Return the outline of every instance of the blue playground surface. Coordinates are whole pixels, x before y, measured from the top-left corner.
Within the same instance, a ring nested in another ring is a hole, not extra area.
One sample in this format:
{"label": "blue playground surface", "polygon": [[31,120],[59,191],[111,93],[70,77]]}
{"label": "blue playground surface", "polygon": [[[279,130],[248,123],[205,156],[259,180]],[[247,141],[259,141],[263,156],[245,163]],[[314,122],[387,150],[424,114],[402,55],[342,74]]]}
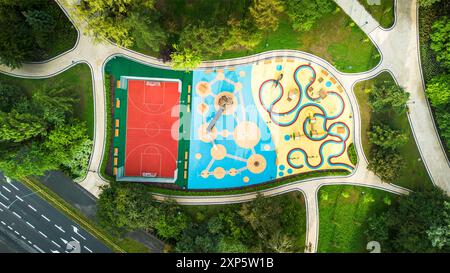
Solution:
{"label": "blue playground surface", "polygon": [[[192,110],[189,161],[188,189],[214,189],[233,188],[251,185],[269,181],[277,178],[276,152],[268,126],[262,119],[256,109],[251,89],[252,65],[234,67],[230,69],[196,70],[193,74]],[[217,100],[224,94],[233,98],[233,104],[228,111],[219,117],[212,131],[208,134],[206,128],[219,109]]]}

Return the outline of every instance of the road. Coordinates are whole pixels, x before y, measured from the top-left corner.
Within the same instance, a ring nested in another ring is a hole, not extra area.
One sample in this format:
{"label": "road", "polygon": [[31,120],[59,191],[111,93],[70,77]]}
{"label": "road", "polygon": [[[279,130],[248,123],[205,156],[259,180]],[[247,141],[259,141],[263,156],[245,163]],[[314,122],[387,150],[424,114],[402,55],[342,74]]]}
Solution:
{"label": "road", "polygon": [[[97,200],[93,195],[73,181],[70,177],[68,177],[63,173],[59,171],[49,171],[45,176],[38,178],[38,180],[56,194],[74,207],[80,210],[88,218],[93,221],[97,221],[96,215],[97,205]],[[152,253],[162,253],[164,250],[164,242],[152,235],[143,231],[136,231],[126,234],[126,236],[139,242],[146,246]]]}
{"label": "road", "polygon": [[[83,229],[77,224],[53,207],[48,203],[21,183],[14,181],[8,183],[0,174],[0,252],[20,252],[53,253],[75,252],[84,253],[108,253],[112,252],[101,242]],[[3,249],[1,244],[8,245],[9,248]]]}

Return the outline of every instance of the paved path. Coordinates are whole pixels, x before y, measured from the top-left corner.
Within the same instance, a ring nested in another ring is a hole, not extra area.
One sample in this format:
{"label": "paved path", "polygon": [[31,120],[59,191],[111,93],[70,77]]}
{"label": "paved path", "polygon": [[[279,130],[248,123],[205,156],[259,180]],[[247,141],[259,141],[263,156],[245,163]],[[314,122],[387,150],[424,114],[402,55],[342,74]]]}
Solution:
{"label": "paved path", "polygon": [[[388,31],[381,28],[378,23],[371,17],[357,1],[335,0],[370,37],[382,53],[382,61],[378,66],[367,72],[350,74],[337,71],[331,64],[311,54],[293,50],[276,50],[241,58],[226,60],[203,62],[200,67],[214,67],[253,63],[269,58],[280,57],[301,58],[317,63],[333,73],[347,91],[354,112],[355,140],[359,161],[354,173],[346,177],[338,177],[318,178],[294,182],[263,191],[264,195],[271,196],[297,190],[304,194],[307,206],[307,244],[311,246],[308,252],[317,252],[319,214],[317,192],[321,186],[344,184],[366,186],[380,189],[399,194],[407,194],[408,190],[394,185],[381,182],[379,178],[367,169],[367,160],[363,152],[360,135],[360,115],[356,98],[351,90],[356,82],[373,77],[386,70],[391,72],[397,80],[411,95],[410,112],[409,119],[423,159],[431,178],[436,185],[450,192],[450,182],[446,176],[449,172],[449,165],[439,141],[423,90],[423,85],[418,54],[416,1],[399,0],[397,6],[399,11],[395,26]],[[100,187],[108,183],[99,174],[105,142],[105,130],[106,126],[105,113],[105,93],[103,81],[103,66],[113,56],[125,56],[146,64],[161,67],[168,67],[158,59],[119,47],[107,41],[96,43],[88,36],[84,34],[85,22],[75,21],[71,14],[73,0],[59,0],[58,2],[71,19],[79,32],[78,42],[72,50],[49,61],[37,64],[25,64],[22,68],[11,71],[8,67],[0,66],[0,72],[20,77],[35,78],[51,77],[79,63],[86,63],[92,68],[95,115],[94,146],[89,165],[89,171],[80,185],[97,197],[101,191]],[[218,196],[171,196],[175,200],[184,205],[219,204],[245,202],[255,198],[256,192],[238,195]],[[156,198],[164,199],[168,196],[156,195]]]}

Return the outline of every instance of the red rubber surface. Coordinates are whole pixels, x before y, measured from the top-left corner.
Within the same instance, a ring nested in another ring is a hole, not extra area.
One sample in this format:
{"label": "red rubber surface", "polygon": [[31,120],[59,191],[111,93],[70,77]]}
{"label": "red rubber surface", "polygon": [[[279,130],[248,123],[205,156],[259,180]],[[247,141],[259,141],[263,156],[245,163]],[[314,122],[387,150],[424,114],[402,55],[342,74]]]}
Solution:
{"label": "red rubber surface", "polygon": [[172,178],[177,167],[178,149],[179,105],[180,94],[178,91],[179,83],[175,82],[156,82],[160,84],[155,86],[155,82],[151,82],[143,80],[128,80],[128,86],[126,136],[125,161],[125,176],[143,176],[143,173],[157,173],[157,177]]}

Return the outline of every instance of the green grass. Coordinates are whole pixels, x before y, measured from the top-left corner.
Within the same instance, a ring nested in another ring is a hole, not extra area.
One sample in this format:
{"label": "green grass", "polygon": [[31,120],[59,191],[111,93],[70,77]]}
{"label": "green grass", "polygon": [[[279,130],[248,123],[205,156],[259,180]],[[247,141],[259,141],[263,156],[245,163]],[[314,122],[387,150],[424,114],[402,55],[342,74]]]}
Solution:
{"label": "green grass", "polygon": [[148,253],[150,252],[148,248],[144,245],[136,241],[129,238],[124,238],[122,239],[116,239],[116,243],[123,249],[128,253]]}
{"label": "green grass", "polygon": [[[365,235],[368,223],[368,219],[372,216],[386,209],[388,205],[384,202],[384,198],[389,198],[392,202],[396,199],[395,195],[384,191],[364,187],[350,186],[325,186],[320,189],[319,194],[319,237],[318,252],[325,253],[369,252],[365,249],[368,242]],[[373,197],[373,202],[368,202],[368,196]],[[348,198],[344,198],[345,193],[349,194]]]}
{"label": "green grass", "polygon": [[379,5],[369,5],[366,0],[358,0],[372,16],[372,17],[378,21],[383,28],[389,28],[394,24],[395,18],[394,1],[396,0],[381,0],[381,4]]}
{"label": "green grass", "polygon": [[93,138],[94,123],[94,108],[91,72],[89,66],[85,64],[79,64],[53,77],[45,79],[26,79],[14,77],[3,74],[0,73],[0,81],[21,87],[26,94],[31,96],[35,90],[44,85],[49,85],[57,83],[61,83],[65,86],[73,86],[75,91],[78,92],[79,102],[75,107],[75,116],[81,120],[87,122],[88,133],[91,138]]}
{"label": "green grass", "polygon": [[378,51],[364,32],[356,25],[350,26],[353,21],[342,11],[340,11],[321,18],[313,29],[305,32],[298,32],[292,29],[288,16],[281,17],[278,29],[267,34],[267,48],[265,39],[253,50],[227,51],[221,56],[214,56],[210,59],[222,58],[220,59],[240,57],[276,49],[294,49],[311,53],[328,61],[338,69],[344,72],[360,72],[369,70],[377,65],[380,60],[380,55]]}
{"label": "green grass", "polygon": [[387,72],[384,72],[373,79],[361,82],[355,85],[354,92],[357,98],[361,116],[361,136],[363,149],[366,156],[368,158],[371,145],[367,135],[371,120],[376,121],[382,120],[394,128],[404,131],[408,135],[409,139],[408,143],[403,147],[399,149],[399,151],[406,161],[406,167],[402,172],[395,184],[414,190],[425,188],[432,187],[432,183],[429,177],[425,167],[422,161],[412,133],[410,125],[406,114],[399,115],[391,111],[386,114],[378,116],[371,112],[368,102],[368,95],[366,91],[372,89],[376,81],[394,81],[391,75]]}

